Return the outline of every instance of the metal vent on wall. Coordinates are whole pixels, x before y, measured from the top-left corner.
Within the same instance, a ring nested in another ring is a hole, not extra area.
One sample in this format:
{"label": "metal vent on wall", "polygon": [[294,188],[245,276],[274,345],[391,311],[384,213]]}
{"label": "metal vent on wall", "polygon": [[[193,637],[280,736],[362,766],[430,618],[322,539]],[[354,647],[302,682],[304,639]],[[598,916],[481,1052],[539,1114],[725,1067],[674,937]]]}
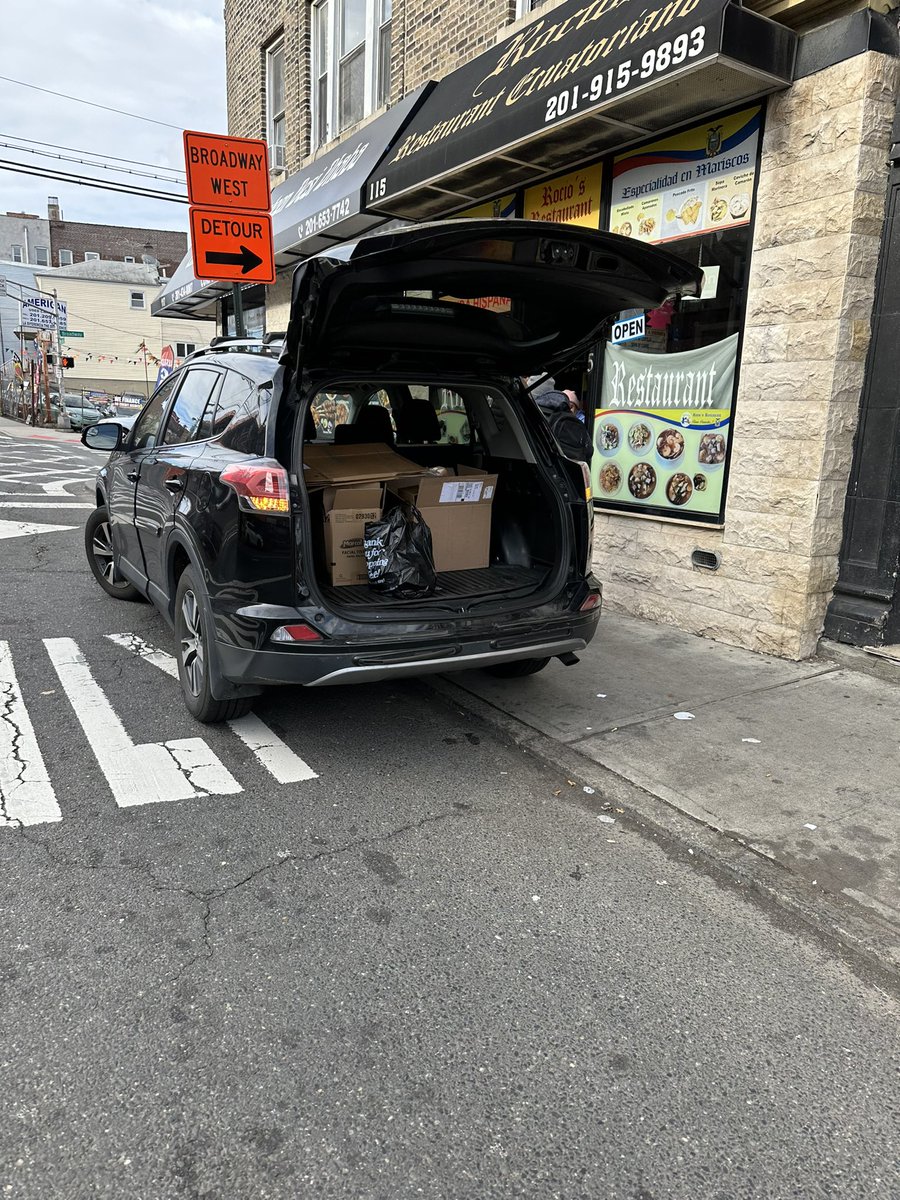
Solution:
{"label": "metal vent on wall", "polygon": [[693,551],[691,555],[691,562],[693,567],[705,570],[713,571],[718,570],[721,565],[721,556],[716,552],[706,550],[698,548]]}

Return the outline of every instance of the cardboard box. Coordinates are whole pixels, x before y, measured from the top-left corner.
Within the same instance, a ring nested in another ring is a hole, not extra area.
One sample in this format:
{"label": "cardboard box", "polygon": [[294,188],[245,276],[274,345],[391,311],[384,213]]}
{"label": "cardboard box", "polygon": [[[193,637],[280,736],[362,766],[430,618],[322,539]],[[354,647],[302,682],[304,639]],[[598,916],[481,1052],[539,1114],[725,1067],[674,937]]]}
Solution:
{"label": "cardboard box", "polygon": [[367,584],[368,580],[363,544],[365,522],[381,518],[383,505],[383,490],[381,486],[368,485],[352,487],[329,487],[323,492],[325,545],[330,581],[335,586]]}
{"label": "cardboard box", "polygon": [[390,489],[418,507],[431,531],[435,563],[437,572],[481,568],[489,566],[492,507],[498,476],[471,467],[459,466],[454,473],[441,476],[428,476],[409,483],[403,481]]}
{"label": "cardboard box", "polygon": [[405,477],[418,477],[424,473],[424,469],[416,463],[404,458],[383,444],[317,445],[304,445],[303,454],[304,476],[307,487],[311,488],[331,484],[344,484],[387,481]]}

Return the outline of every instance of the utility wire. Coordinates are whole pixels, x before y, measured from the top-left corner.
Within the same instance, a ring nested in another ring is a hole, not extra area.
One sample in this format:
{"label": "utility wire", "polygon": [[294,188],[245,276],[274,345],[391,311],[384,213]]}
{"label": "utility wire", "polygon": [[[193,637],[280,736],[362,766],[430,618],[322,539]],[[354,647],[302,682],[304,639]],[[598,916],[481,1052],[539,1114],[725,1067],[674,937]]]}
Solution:
{"label": "utility wire", "polygon": [[79,158],[69,155],[54,153],[52,151],[36,149],[11,142],[0,140],[0,146],[42,157],[86,165],[115,173],[122,173],[138,177],[153,179],[177,185],[183,181],[154,173],[118,166],[108,163]]}
{"label": "utility wire", "polygon": [[13,134],[0,133],[0,137],[11,138],[19,142],[25,142],[31,145],[47,147],[54,149],[67,150],[75,154],[85,154],[97,158],[101,158],[111,161],[123,162],[133,166],[145,166],[164,171],[169,171],[184,178],[184,171],[177,168],[171,168],[154,163],[150,163],[139,160],[133,160],[100,152],[86,151],[65,145],[50,143]]}
{"label": "utility wire", "polygon": [[57,180],[62,182],[151,199],[168,201],[188,205],[188,197],[166,192],[141,188],[127,184],[102,181],[61,171],[13,161],[0,159],[0,169],[31,176]]}
{"label": "utility wire", "polygon": [[79,103],[149,123],[180,130],[183,128],[170,123],[94,102],[82,98],[59,92],[5,76],[0,75],[0,80]]}

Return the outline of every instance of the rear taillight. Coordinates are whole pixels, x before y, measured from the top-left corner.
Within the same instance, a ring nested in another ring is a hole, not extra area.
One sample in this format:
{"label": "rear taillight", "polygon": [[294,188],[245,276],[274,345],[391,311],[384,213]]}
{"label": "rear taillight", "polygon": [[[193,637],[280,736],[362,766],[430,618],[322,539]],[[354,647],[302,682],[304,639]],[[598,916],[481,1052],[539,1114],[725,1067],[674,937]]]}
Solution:
{"label": "rear taillight", "polygon": [[591,593],[583,602],[580,606],[579,611],[584,612],[591,611],[596,608],[601,604],[602,596],[598,593]]}
{"label": "rear taillight", "polygon": [[220,473],[220,480],[236,492],[240,507],[247,511],[270,514],[288,514],[290,510],[288,476],[286,470],[273,459],[255,459],[243,463],[233,464]]}
{"label": "rear taillight", "polygon": [[322,640],[321,635],[312,627],[304,623],[279,626],[272,634],[270,640],[279,643],[302,643]]}
{"label": "rear taillight", "polygon": [[588,464],[582,461],[579,464],[582,470],[584,483],[585,495],[586,502],[591,502],[592,498],[592,490],[590,469]]}

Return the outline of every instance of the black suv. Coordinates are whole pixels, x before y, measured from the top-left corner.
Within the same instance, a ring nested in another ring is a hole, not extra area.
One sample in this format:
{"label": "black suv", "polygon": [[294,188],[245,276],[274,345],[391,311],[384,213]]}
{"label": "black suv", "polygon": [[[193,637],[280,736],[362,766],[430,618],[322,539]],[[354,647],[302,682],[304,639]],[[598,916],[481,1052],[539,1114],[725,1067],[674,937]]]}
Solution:
{"label": "black suv", "polygon": [[[191,357],[157,389],[130,430],[109,420],[84,432],[83,444],[112,452],[97,478],[97,506],[85,529],[88,559],[97,581],[112,597],[150,599],[176,631],[178,668],[188,709],[202,722],[231,719],[249,708],[262,687],[276,683],[316,686],[475,668],[511,675],[532,674],[555,656],[570,663],[595,634],[602,590],[590,570],[593,513],[587,467],[562,456],[522,379],[563,365],[597,338],[605,321],[624,309],[657,307],[672,293],[698,294],[702,274],[670,254],[615,235],[531,222],[458,220],[375,234],[308,259],[295,271],[289,328],[281,343],[225,341]],[[324,548],[322,488],[314,486],[310,447],[330,442],[387,444],[420,469],[481,470],[497,475],[487,568],[439,572],[436,591],[426,599],[404,600],[356,585],[333,587]]]}

